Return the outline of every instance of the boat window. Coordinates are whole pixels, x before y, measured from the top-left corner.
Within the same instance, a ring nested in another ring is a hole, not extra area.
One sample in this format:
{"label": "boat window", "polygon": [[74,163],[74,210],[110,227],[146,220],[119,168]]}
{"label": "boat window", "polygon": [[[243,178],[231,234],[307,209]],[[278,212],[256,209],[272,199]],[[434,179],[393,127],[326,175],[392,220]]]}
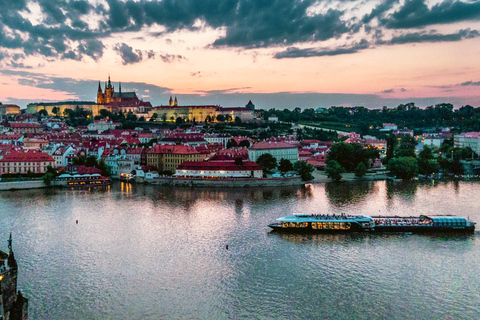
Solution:
{"label": "boat window", "polygon": [[312,222],[311,225],[312,229],[317,229],[317,223],[316,222]]}
{"label": "boat window", "polygon": [[347,230],[351,228],[351,224],[352,223],[348,222],[346,224],[345,222],[345,227]]}

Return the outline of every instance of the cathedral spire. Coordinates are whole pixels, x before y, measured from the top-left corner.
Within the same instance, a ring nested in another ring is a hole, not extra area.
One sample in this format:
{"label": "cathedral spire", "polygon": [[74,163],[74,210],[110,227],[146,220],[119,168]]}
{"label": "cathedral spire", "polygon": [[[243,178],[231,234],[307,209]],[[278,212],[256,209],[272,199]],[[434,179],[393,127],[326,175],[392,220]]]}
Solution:
{"label": "cathedral spire", "polygon": [[98,87],[98,92],[102,92],[100,81],[99,80]]}
{"label": "cathedral spire", "polygon": [[177,96],[176,98],[175,96],[174,105],[174,106],[178,106]]}
{"label": "cathedral spire", "polygon": [[173,100],[171,95],[169,101],[169,106],[173,106]]}
{"label": "cathedral spire", "polygon": [[110,73],[108,76],[108,87],[109,89],[112,88],[110,77]]}
{"label": "cathedral spire", "polygon": [[12,253],[12,233],[10,233],[10,236],[8,241],[8,245],[9,253]]}

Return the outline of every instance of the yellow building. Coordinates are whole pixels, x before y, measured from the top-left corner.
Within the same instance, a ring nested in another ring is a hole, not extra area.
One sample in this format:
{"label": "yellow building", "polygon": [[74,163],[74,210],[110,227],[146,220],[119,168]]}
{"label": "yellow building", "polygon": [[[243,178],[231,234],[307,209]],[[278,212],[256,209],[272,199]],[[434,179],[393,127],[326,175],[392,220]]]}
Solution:
{"label": "yellow building", "polygon": [[10,114],[19,114],[20,112],[20,108],[18,105],[8,104],[0,104],[0,116]]}
{"label": "yellow building", "polygon": [[[90,112],[94,116],[101,114],[98,112],[102,109],[105,109],[105,107],[94,102],[82,101],[63,101],[65,102],[45,103],[31,103],[27,105],[26,113],[34,114],[39,112],[41,110],[47,111],[49,115],[56,115],[63,116],[66,109],[74,110],[78,107]],[[57,111],[57,115],[53,111],[55,107]]]}
{"label": "yellow building", "polygon": [[189,146],[181,145],[157,145],[147,151],[147,165],[156,167],[159,172],[165,171],[169,171],[175,173],[177,166],[186,161],[202,161],[208,157],[209,153],[203,153],[198,151],[194,148]]}

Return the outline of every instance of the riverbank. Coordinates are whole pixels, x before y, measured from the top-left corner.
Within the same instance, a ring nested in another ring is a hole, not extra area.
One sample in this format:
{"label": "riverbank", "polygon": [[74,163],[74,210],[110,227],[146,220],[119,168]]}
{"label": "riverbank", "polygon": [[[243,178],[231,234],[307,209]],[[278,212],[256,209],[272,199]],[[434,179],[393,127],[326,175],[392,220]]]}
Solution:
{"label": "riverbank", "polygon": [[302,181],[300,177],[282,178],[264,178],[260,179],[248,178],[228,178],[208,179],[169,177],[163,177],[161,178],[157,178],[150,180],[145,180],[146,183],[157,185],[185,186],[194,187],[217,187],[224,188],[247,187],[271,187],[294,186],[302,186],[307,182]]}
{"label": "riverbank", "polygon": [[[387,175],[384,171],[380,173],[367,173],[364,177],[360,178],[356,177],[354,173],[342,173],[342,177],[341,181],[376,181],[387,180]],[[328,177],[325,171],[323,171],[315,170],[312,174],[314,177],[313,183],[324,183],[333,181],[332,179],[328,178]]]}

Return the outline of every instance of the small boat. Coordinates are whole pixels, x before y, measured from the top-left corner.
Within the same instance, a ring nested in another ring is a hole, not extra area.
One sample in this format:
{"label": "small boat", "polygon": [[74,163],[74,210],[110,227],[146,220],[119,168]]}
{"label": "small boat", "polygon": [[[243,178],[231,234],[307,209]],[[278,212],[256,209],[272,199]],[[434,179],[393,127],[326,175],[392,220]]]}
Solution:
{"label": "small boat", "polygon": [[339,233],[362,232],[378,233],[387,232],[429,233],[455,232],[470,233],[474,232],[476,223],[462,217],[447,215],[423,215],[415,217],[383,216],[350,215],[342,214],[338,215],[322,214],[318,215],[302,213],[295,213],[295,215],[278,218],[276,223],[268,225],[275,231],[297,233]]}

